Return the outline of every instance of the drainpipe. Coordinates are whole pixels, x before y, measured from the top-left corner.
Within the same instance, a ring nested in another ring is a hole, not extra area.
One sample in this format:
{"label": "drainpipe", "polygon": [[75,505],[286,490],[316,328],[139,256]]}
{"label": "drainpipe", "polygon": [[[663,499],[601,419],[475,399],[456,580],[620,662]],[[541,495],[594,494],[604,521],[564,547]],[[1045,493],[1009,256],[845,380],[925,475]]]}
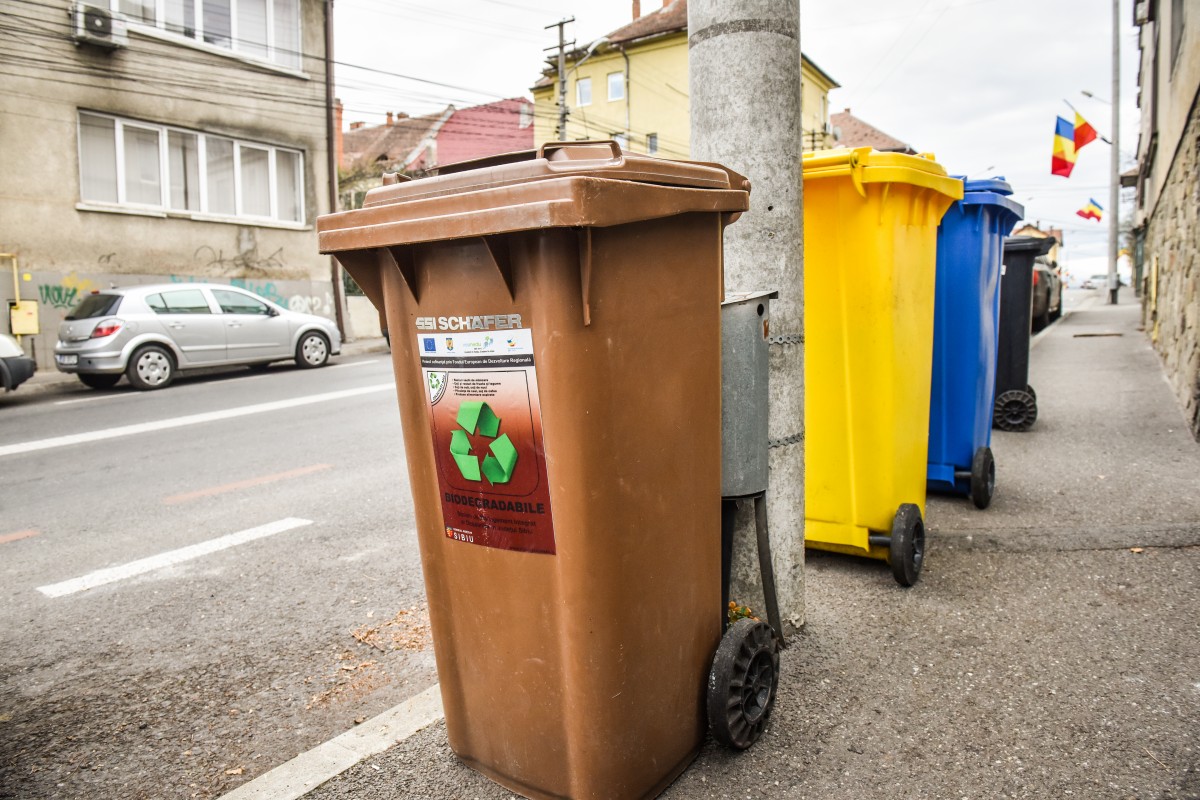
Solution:
{"label": "drainpipe", "polygon": [[619,49],[625,61],[625,87],[626,115],[625,133],[627,143],[632,141],[631,126],[631,82],[630,59],[624,47],[622,45]]}
{"label": "drainpipe", "polygon": [[[325,97],[327,132],[327,162],[329,197],[329,214],[338,211],[338,157],[336,144],[339,131],[335,127],[334,89],[333,74],[333,0],[325,0]],[[337,260],[330,256],[331,282],[337,328],[344,342],[346,334],[341,268]]]}

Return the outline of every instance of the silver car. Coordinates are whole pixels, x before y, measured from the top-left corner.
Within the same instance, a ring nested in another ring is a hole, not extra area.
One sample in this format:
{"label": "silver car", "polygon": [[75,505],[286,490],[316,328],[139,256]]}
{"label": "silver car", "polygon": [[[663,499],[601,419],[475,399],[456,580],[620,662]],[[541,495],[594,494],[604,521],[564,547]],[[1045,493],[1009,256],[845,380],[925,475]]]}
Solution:
{"label": "silver car", "polygon": [[229,285],[198,283],[172,283],[93,291],[69,313],[59,328],[54,360],[59,371],[76,374],[85,385],[94,388],[111,388],[125,375],[132,386],[140,390],[161,389],[170,384],[177,372],[195,368],[234,365],[264,366],[274,361],[293,359],[300,368],[321,367],[341,349],[341,337],[334,323],[322,317],[286,310],[254,294]]}

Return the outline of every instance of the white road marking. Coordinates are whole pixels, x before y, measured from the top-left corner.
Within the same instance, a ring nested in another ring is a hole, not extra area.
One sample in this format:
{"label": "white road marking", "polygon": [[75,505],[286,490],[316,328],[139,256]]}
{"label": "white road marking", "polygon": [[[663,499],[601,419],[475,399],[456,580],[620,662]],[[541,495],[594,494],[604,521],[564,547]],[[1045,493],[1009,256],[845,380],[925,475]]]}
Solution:
{"label": "white road marking", "polygon": [[278,521],[132,562],[119,566],[95,571],[81,577],[54,584],[38,587],[38,591],[49,597],[59,597],[83,591],[177,564],[235,546],[312,524],[311,519],[287,518]]}
{"label": "white road marking", "polygon": [[383,751],[442,719],[444,715],[439,685],[435,685],[387,711],[246,783],[223,796],[221,800],[296,800],[327,781],[367,758]]}
{"label": "white road marking", "polygon": [[119,398],[144,397],[147,393],[140,392],[136,393],[130,392],[129,393],[107,394],[68,400],[56,401],[54,405],[65,405],[74,404]]}
{"label": "white road marking", "polygon": [[375,392],[395,390],[394,383],[384,383],[359,388],[251,405],[151,422],[129,425],[14,444],[0,446],[0,457],[116,438],[257,414],[352,397]]}
{"label": "white road marking", "polygon": [[369,365],[380,363],[383,359],[370,359],[370,360],[342,363],[329,366],[328,369],[345,368]]}

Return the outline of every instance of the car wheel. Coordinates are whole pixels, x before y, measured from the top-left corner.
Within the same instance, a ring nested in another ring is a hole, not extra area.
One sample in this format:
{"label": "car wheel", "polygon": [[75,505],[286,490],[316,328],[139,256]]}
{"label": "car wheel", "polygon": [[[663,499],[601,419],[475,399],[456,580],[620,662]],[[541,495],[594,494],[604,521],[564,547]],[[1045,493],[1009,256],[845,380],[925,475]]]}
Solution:
{"label": "car wheel", "polygon": [[137,390],[152,390],[165,388],[172,382],[175,375],[175,363],[173,355],[163,347],[156,345],[147,345],[138,349],[130,361],[126,371],[126,375],[131,385]]}
{"label": "car wheel", "polygon": [[1047,297],[1043,309],[1038,315],[1033,318],[1033,331],[1040,331],[1047,327],[1050,323],[1049,307],[1050,301],[1049,295]]}
{"label": "car wheel", "polygon": [[925,530],[919,508],[914,504],[901,504],[893,520],[888,559],[895,579],[901,586],[910,587],[917,582],[923,565],[925,550]]}
{"label": "car wheel", "polygon": [[297,346],[295,359],[298,366],[302,368],[314,368],[323,366],[328,362],[330,349],[328,341],[322,334],[315,332],[309,332],[303,335]]}
{"label": "car wheel", "polygon": [[98,389],[109,389],[116,385],[120,380],[122,376],[121,374],[96,373],[92,374],[79,373],[77,376],[82,383],[89,388]]}

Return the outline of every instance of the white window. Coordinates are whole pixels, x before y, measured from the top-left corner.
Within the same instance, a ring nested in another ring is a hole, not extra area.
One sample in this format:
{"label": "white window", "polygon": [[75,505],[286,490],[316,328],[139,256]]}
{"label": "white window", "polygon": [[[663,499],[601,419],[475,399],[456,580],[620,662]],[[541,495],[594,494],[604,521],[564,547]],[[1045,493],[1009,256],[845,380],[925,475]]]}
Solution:
{"label": "white window", "polygon": [[590,78],[577,79],[576,87],[577,91],[577,106],[583,106],[591,105],[592,100],[592,90]]}
{"label": "white window", "polygon": [[608,73],[607,79],[608,95],[608,101],[623,100],[625,96],[625,91],[624,74],[620,72]]}
{"label": "white window", "polygon": [[154,27],[213,46],[230,50],[254,59],[273,62],[291,68],[300,68],[300,0],[110,0],[112,9],[122,13],[130,22]]}
{"label": "white window", "polygon": [[79,112],[81,199],[85,202],[199,214],[299,223],[304,221],[303,190],[303,154],[294,150],[87,112]]}
{"label": "white window", "polygon": [[652,155],[658,152],[658,133],[651,133],[647,135],[647,153]]}
{"label": "white window", "polygon": [[519,112],[519,128],[522,129],[528,128],[533,122],[533,106],[529,104],[521,104]]}

